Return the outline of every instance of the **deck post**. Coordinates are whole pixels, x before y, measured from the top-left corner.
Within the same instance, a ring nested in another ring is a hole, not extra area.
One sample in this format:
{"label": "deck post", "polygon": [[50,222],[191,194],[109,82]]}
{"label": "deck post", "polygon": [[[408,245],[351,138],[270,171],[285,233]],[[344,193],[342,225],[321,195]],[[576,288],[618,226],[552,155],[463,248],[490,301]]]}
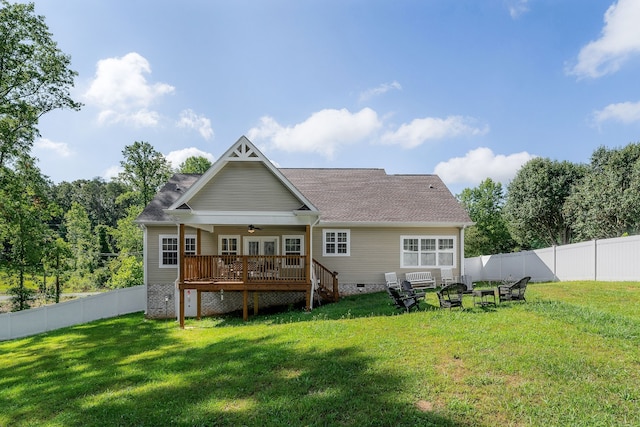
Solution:
{"label": "deck post", "polygon": [[259,306],[258,308],[259,302],[259,293],[256,291],[253,292],[254,315],[256,315],[258,314]]}
{"label": "deck post", "polygon": [[201,320],[201,303],[202,293],[200,289],[196,290],[197,298],[197,320]]}
{"label": "deck post", "polygon": [[185,309],[184,302],[185,304],[184,297],[184,291],[180,285],[182,284],[180,282],[178,286],[179,296],[179,315],[180,329],[184,329]]}
{"label": "deck post", "polygon": [[248,321],[248,290],[246,289],[244,289],[243,294],[243,319],[244,321]]}

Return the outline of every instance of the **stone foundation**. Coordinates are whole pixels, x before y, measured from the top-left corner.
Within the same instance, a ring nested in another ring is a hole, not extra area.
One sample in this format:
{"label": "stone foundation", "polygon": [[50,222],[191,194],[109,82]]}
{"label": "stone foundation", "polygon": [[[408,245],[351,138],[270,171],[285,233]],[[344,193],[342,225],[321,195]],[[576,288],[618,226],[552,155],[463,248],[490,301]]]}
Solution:
{"label": "stone foundation", "polygon": [[146,316],[149,318],[159,319],[170,318],[176,318],[175,302],[176,292],[174,284],[151,284],[147,286],[147,309]]}

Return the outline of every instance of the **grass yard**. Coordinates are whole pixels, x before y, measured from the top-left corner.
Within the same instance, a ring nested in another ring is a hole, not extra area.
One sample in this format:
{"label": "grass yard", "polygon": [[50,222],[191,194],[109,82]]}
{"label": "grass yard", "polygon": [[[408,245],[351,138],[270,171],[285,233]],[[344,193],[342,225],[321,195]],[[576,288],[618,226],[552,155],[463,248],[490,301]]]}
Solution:
{"label": "grass yard", "polygon": [[0,426],[284,426],[639,426],[640,418],[640,283],[571,282],[528,285],[528,303],[507,303],[489,309],[471,308],[471,296],[465,298],[466,311],[436,310],[436,296],[430,293],[420,312],[397,314],[384,293],[344,298],[340,303],[323,306],[310,313],[292,312],[252,317],[246,324],[237,318],[210,318],[200,321],[188,320],[186,330],[179,329],[175,321],[149,321],[139,313],[0,344]]}

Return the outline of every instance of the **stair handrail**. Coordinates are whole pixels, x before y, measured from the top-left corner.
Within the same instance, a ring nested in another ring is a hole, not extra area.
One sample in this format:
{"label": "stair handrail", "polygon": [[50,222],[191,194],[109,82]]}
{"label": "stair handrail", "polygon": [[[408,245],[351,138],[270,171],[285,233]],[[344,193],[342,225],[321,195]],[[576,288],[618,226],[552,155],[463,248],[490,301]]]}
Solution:
{"label": "stair handrail", "polygon": [[[325,274],[331,276],[332,286],[331,292],[333,297],[333,301],[336,302],[339,300],[338,279],[338,272],[332,271],[325,266],[314,258],[313,261],[314,269],[318,268],[320,272]],[[324,282],[321,278],[324,275],[320,274],[316,274],[316,278],[319,286],[327,289]]]}

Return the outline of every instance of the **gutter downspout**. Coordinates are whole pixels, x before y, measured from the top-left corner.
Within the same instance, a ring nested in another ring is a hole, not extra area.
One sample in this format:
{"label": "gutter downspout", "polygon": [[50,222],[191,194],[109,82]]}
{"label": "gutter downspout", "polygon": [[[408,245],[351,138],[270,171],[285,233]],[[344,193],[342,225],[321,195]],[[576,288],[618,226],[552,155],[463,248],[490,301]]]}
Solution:
{"label": "gutter downspout", "polygon": [[465,275],[465,253],[464,249],[465,239],[465,230],[468,225],[463,225],[460,231],[460,276],[461,282],[464,277],[464,282],[468,290],[472,288],[472,284],[467,282]]}
{"label": "gutter downspout", "polygon": [[309,240],[310,240],[309,245],[309,250],[310,264],[309,262],[310,269],[309,273],[312,281],[311,292],[310,307],[310,311],[312,311],[316,285],[316,279],[313,273],[314,270],[313,265],[313,230],[315,226],[320,222],[320,216],[316,220],[310,227]]}
{"label": "gutter downspout", "polygon": [[148,315],[148,255],[148,231],[147,227],[143,224],[138,224],[142,228],[143,234],[143,281],[145,288],[145,316]]}

